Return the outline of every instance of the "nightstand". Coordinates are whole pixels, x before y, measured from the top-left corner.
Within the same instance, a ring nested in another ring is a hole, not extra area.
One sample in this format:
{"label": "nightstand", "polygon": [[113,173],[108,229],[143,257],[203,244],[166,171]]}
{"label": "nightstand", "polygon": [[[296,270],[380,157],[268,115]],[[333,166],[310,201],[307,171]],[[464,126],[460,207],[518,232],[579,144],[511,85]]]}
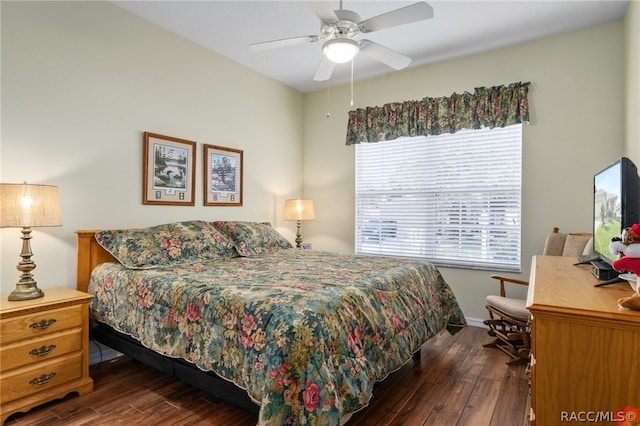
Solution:
{"label": "nightstand", "polygon": [[93,296],[68,288],[44,289],[45,297],[24,301],[8,301],[8,295],[1,295],[0,303],[0,424],[4,422],[12,413],[26,411],[45,402],[61,398],[72,392],[82,395],[93,392],[93,381],[89,375],[88,312],[88,304]]}

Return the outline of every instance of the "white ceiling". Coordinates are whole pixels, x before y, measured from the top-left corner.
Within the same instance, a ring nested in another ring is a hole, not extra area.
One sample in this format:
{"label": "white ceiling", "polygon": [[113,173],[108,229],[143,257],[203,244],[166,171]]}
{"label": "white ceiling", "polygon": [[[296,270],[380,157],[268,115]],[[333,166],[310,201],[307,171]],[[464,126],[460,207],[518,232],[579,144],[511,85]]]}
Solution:
{"label": "white ceiling", "polygon": [[[305,93],[350,82],[351,64],[337,64],[330,80],[323,82],[312,81],[321,57],[321,42],[311,43],[252,53],[247,46],[252,43],[292,37],[319,34],[320,21],[305,1],[184,1],[113,1],[119,6],[129,11],[265,75]],[[445,0],[427,2],[433,7],[434,15],[432,19],[370,33],[366,37],[413,59],[410,68],[513,45],[622,19],[630,1],[602,0],[537,0],[467,1]],[[418,1],[380,1],[344,0],[342,8],[354,11],[366,19]],[[354,61],[354,80],[359,81],[390,73],[394,70],[363,55],[358,55]],[[334,10],[340,8],[340,1],[327,1]]]}

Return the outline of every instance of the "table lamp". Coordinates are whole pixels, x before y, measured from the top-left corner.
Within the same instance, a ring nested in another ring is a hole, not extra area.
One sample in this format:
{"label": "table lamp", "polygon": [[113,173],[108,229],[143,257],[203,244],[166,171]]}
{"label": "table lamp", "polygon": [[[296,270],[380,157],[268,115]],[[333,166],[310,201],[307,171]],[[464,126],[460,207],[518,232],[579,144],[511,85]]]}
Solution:
{"label": "table lamp", "polygon": [[35,263],[30,259],[33,255],[30,244],[32,227],[43,227],[62,226],[61,219],[59,199],[57,186],[27,184],[26,182],[22,184],[0,184],[0,228],[13,227],[22,228],[22,247],[20,255],[23,259],[18,263],[17,268],[21,273],[15,289],[9,296],[8,300],[17,301],[34,299],[45,296],[43,292],[38,286],[31,273],[36,267]]}
{"label": "table lamp", "polygon": [[291,199],[285,201],[284,214],[284,221],[297,221],[297,230],[295,242],[297,248],[301,248],[302,238],[301,229],[302,221],[307,220],[314,220],[315,218],[313,200],[303,199]]}

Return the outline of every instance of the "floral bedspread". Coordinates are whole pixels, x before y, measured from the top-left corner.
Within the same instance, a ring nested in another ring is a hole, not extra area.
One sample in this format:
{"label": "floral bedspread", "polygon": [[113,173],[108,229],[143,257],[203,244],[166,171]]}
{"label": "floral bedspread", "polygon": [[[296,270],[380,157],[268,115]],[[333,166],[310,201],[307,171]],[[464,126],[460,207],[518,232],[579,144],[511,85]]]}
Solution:
{"label": "floral bedspread", "polygon": [[100,264],[92,274],[89,291],[96,296],[91,303],[91,316],[135,338],[159,353],[187,360],[203,369],[212,371],[247,391],[250,397],[260,405],[259,424],[278,425],[296,424],[339,425],[342,417],[366,406],[372,395],[373,385],[406,363],[424,342],[446,328],[453,332],[466,324],[464,317],[452,292],[435,266],[423,261],[288,249],[258,256],[240,257],[145,270],[128,269],[117,263]]}

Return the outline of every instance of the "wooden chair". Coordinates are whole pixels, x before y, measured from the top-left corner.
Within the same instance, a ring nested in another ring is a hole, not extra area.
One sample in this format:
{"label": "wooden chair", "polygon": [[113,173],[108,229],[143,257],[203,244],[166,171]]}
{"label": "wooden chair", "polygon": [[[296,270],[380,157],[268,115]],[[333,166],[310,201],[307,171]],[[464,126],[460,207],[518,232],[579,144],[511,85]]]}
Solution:
{"label": "wooden chair", "polygon": [[[506,288],[505,283],[528,286],[527,281],[499,275],[492,275],[491,278],[498,280],[500,284],[500,295],[491,295],[486,297],[486,307],[489,313],[489,318],[483,322],[489,327],[488,335],[496,338],[491,342],[482,346],[487,347],[495,347],[506,353],[511,358],[506,364],[511,365],[524,364],[528,362],[531,345],[530,340],[530,313],[526,307],[526,300],[524,299],[506,297]],[[543,253],[544,255],[567,256],[593,255],[593,239],[590,233],[575,233],[569,234],[559,233],[557,226],[547,237]]]}

